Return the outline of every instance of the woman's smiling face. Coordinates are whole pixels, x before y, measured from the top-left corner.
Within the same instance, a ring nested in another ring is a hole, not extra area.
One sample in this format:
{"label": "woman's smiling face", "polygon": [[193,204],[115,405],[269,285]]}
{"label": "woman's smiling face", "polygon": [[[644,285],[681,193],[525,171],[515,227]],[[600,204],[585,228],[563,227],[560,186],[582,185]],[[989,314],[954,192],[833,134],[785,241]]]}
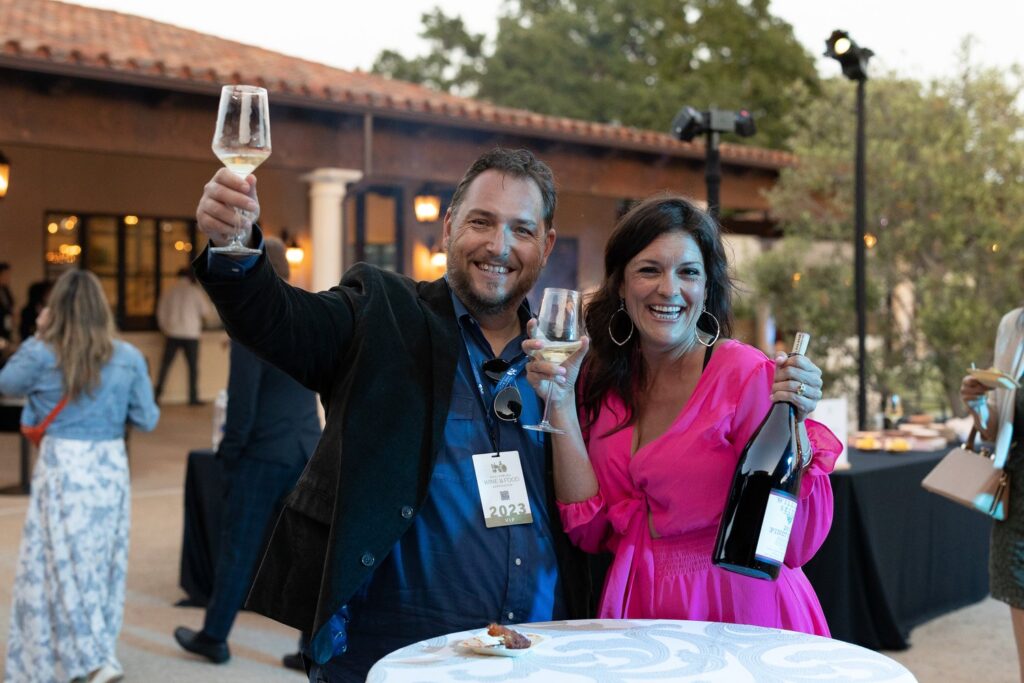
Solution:
{"label": "woman's smiling face", "polygon": [[707,277],[703,257],[699,246],[689,233],[674,231],[661,235],[630,260],[624,271],[620,295],[624,299],[627,312],[635,324],[644,351],[659,353],[676,349],[684,351],[692,347],[696,340],[697,322],[705,302]]}

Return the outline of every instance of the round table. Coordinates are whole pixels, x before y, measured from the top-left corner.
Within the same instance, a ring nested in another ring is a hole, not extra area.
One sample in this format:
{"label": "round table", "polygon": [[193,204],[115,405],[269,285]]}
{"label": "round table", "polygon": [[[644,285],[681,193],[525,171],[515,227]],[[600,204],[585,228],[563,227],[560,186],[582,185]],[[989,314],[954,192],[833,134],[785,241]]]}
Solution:
{"label": "round table", "polygon": [[789,631],[752,626],[692,621],[656,620],[578,620],[515,625],[515,630],[544,637],[528,653],[514,658],[475,654],[459,646],[459,642],[482,633],[484,629],[460,632],[422,641],[395,651],[376,663],[368,674],[367,683],[440,683],[448,681],[517,681],[563,683],[609,683],[649,681],[699,681],[703,683],[782,683],[855,681],[917,683],[913,675],[900,664],[876,652],[840,641]]}

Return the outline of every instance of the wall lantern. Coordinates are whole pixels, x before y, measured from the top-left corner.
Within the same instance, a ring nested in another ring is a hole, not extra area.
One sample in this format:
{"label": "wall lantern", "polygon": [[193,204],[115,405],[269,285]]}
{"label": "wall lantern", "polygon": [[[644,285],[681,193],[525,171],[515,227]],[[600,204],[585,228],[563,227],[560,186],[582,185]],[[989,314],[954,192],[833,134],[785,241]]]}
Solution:
{"label": "wall lantern", "polygon": [[430,263],[433,268],[447,268],[447,255],[440,244],[440,240],[430,237],[424,242],[430,251]]}
{"label": "wall lantern", "polygon": [[7,157],[0,151],[0,199],[6,196],[8,190],[11,166]]}
{"label": "wall lantern", "polygon": [[441,199],[438,195],[428,194],[421,194],[414,197],[414,211],[417,221],[422,222],[433,222],[437,221],[440,215]]}
{"label": "wall lantern", "polygon": [[281,234],[281,240],[286,246],[285,256],[289,264],[297,266],[302,263],[304,256],[304,250],[299,245],[297,241],[293,236],[290,240],[287,229],[282,229]]}

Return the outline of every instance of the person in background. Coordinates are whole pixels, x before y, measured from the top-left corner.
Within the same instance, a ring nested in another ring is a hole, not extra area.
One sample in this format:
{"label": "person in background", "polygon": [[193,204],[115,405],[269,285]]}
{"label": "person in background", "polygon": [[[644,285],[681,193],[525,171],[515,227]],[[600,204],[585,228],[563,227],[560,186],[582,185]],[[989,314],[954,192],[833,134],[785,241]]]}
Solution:
{"label": "person in background", "polygon": [[[1020,436],[1024,431],[1024,392],[999,386],[993,390],[968,374],[962,380],[960,391],[961,397],[974,419],[974,424],[983,440],[993,442],[995,462],[1002,465],[1009,476],[1009,504],[1006,520],[994,522],[992,527],[989,560],[990,590],[992,597],[1009,606],[1021,677],[1024,681],[1024,440]],[[1018,380],[1024,373],[1024,308],[1017,308],[1003,315],[997,329],[992,366]]]}
{"label": "person in background", "polygon": [[129,532],[130,495],[128,466],[124,437],[126,422],[146,431],[154,429],[159,417],[144,357],[133,345],[114,339],[114,322],[99,280],[87,270],[69,270],[55,282],[49,305],[39,315],[36,334],[22,344],[0,373],[0,393],[28,397],[21,424],[37,425],[65,398],[67,403],[56,415],[43,437],[31,482],[31,494],[21,542],[12,599],[4,681],[85,681],[99,683],[120,680],[123,674],[114,649],[123,619]]}
{"label": "person in background", "polygon": [[[222,529],[211,597],[207,606],[202,631],[179,627],[174,632],[175,639],[182,648],[216,663],[226,662],[230,657],[227,639],[236,616],[249,590],[266,538],[286,496],[294,486],[321,435],[315,394],[275,367],[260,359],[238,342],[231,341],[227,414],[223,437],[215,455],[223,462],[226,489],[222,518]],[[290,274],[284,244],[279,240],[267,237],[264,242],[267,259],[283,282]]]}
{"label": "person in background", "polygon": [[10,277],[11,269],[9,263],[0,261],[0,341],[0,346],[6,346],[14,343],[14,319],[15,303],[10,287]]}
{"label": "person in background", "polygon": [[53,283],[52,281],[42,280],[31,284],[28,289],[26,305],[21,309],[19,325],[19,340],[24,341],[34,334],[36,329],[36,320],[39,314],[46,305]]}
{"label": "person in background", "polygon": [[188,367],[189,406],[203,405],[198,396],[198,354],[199,342],[205,320],[215,316],[212,306],[196,282],[192,272],[188,267],[178,270],[178,281],[161,296],[157,309],[157,324],[166,338],[155,391],[157,401],[161,400],[167,374],[179,348],[183,351]]}
{"label": "person in background", "polygon": [[[732,284],[718,226],[710,216],[681,197],[659,196],[640,203],[621,219],[605,249],[605,279],[584,310],[591,341],[562,365],[535,359],[527,366],[528,376],[538,394],[555,382],[548,419],[567,433],[553,436],[555,489],[564,526],[571,539],[585,551],[614,553],[599,605],[598,617],[714,621],[774,627],[828,636],[828,628],[816,595],[800,567],[812,557],[826,537],[833,517],[829,474],[842,446],[823,425],[806,421],[813,455],[803,475],[795,521],[779,579],[770,582],[727,571],[711,564],[719,524],[739,456],[775,400],[792,402],[802,419],[814,409],[822,395],[820,371],[807,357],[778,354],[773,362],[757,349],[730,338]],[[542,347],[539,340],[527,340],[522,347],[528,354]]]}

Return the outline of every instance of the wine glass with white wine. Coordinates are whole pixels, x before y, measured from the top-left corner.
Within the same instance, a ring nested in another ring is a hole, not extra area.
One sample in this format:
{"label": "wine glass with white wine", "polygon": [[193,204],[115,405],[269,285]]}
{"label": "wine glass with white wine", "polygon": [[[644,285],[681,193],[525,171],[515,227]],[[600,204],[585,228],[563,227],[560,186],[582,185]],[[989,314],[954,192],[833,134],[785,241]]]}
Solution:
{"label": "wine glass with white wine", "polygon": [[[539,313],[533,333],[535,338],[543,341],[544,345],[533,353],[547,362],[562,363],[581,348],[581,296],[579,291],[556,288],[545,288]],[[547,418],[551,395],[554,382],[549,380],[542,421],[537,425],[523,425],[527,429],[564,435],[564,431],[551,425]]]}
{"label": "wine glass with white wine", "polygon": [[[229,170],[245,180],[271,153],[271,142],[268,95],[265,88],[245,85],[225,85],[222,89],[215,132],[212,144],[213,152]],[[258,254],[259,250],[249,248],[243,244],[241,237],[243,219],[255,220],[254,214],[235,208],[235,233],[228,244],[222,247],[211,247],[211,252],[243,255]]]}

